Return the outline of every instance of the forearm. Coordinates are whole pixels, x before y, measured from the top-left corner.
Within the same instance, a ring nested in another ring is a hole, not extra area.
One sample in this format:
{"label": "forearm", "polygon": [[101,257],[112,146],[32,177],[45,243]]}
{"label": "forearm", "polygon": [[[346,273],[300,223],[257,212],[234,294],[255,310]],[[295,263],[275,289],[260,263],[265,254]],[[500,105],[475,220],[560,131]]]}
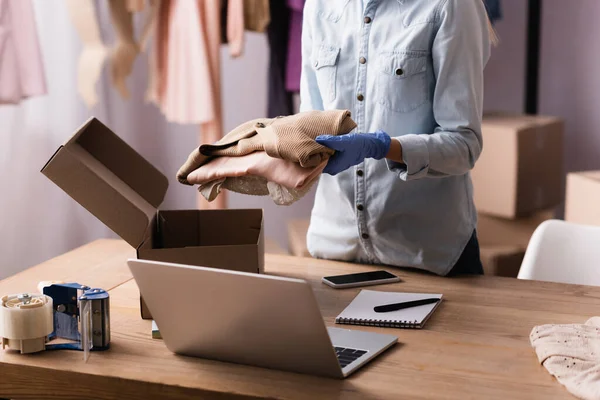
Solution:
{"label": "forearm", "polygon": [[389,150],[385,158],[389,160],[400,164],[404,163],[402,155],[402,147],[399,140],[392,138]]}

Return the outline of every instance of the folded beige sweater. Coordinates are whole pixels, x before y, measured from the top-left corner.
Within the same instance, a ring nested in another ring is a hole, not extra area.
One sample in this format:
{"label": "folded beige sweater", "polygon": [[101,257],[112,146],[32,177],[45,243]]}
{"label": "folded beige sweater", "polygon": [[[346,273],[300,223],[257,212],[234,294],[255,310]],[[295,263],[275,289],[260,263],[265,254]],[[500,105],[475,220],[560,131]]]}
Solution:
{"label": "folded beige sweater", "polygon": [[188,184],[187,179],[188,174],[200,167],[213,157],[222,156],[236,157],[246,155],[256,151],[265,151],[269,156],[299,163],[303,167],[311,168],[319,165],[333,154],[333,150],[319,144],[314,139],[320,135],[336,135],[349,133],[356,127],[356,123],[352,120],[349,110],[330,110],[326,111],[310,111],[273,119],[258,119],[247,122],[235,128],[215,144],[205,144],[194,150],[177,173],[177,179],[184,184]]}
{"label": "folded beige sweater", "polygon": [[530,335],[531,344],[535,350],[539,361],[570,393],[582,399],[596,400],[600,398],[600,317],[593,317],[584,324],[548,324],[534,327]]}
{"label": "folded beige sweater", "polygon": [[305,195],[317,180],[326,165],[327,161],[314,168],[303,168],[297,163],[277,158],[271,157],[264,152],[258,151],[244,156],[236,157],[216,157],[188,175],[187,179],[189,183],[198,184],[200,193],[210,202],[214,200],[223,189],[245,194],[262,196],[268,194],[277,205],[290,205]]}

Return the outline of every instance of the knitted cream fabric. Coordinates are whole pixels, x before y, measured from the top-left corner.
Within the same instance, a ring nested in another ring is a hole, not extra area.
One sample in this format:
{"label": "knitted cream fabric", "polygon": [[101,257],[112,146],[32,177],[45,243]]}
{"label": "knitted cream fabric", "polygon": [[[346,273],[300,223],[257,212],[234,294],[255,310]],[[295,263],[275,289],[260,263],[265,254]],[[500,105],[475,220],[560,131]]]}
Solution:
{"label": "knitted cream fabric", "polygon": [[246,155],[256,151],[265,151],[269,156],[299,163],[303,167],[316,167],[333,154],[333,150],[319,144],[314,140],[317,136],[325,134],[334,135],[346,134],[355,128],[356,124],[351,118],[349,110],[330,110],[326,111],[308,111],[290,116],[271,119],[260,119],[249,121],[237,127],[213,145],[203,145],[191,153],[185,163],[178,171],[177,178],[182,184],[188,184],[187,175],[204,164],[212,157],[219,156],[226,156],[233,157]]}
{"label": "knitted cream fabric", "polygon": [[570,393],[582,399],[596,400],[600,398],[600,317],[593,317],[584,324],[561,324],[557,325],[549,324],[534,327],[530,335],[531,344],[535,350],[539,361]]}

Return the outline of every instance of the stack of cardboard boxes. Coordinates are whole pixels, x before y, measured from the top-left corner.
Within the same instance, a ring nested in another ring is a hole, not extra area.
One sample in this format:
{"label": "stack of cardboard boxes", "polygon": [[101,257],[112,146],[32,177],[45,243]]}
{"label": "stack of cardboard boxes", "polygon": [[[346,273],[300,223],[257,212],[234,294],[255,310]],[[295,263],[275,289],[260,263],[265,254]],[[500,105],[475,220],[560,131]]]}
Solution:
{"label": "stack of cardboard boxes", "polygon": [[[541,222],[554,217],[554,209],[562,203],[564,195],[562,180],[563,174],[563,121],[554,117],[494,113],[485,115],[482,128],[483,132],[484,149],[472,173],[475,203],[479,213],[477,229],[481,248],[481,256],[486,274],[516,277],[531,235]],[[297,256],[309,256],[306,245],[307,220],[293,220],[288,225],[290,252]],[[596,176],[597,201],[600,201],[600,171]],[[600,211],[596,217],[600,224]]]}
{"label": "stack of cardboard boxes", "polygon": [[574,223],[600,226],[600,171],[586,171],[582,172],[577,172],[569,173],[567,177],[566,205],[565,212],[565,220]]}
{"label": "stack of cardboard boxes", "polygon": [[481,256],[486,274],[513,277],[517,276],[529,239],[536,228],[545,220],[554,218],[555,208],[562,203],[564,194],[562,181],[563,177],[563,122],[556,117],[494,113],[484,115],[482,129],[484,146],[483,151],[471,174],[474,188],[474,199],[478,212],[478,223],[477,228],[481,249]]}

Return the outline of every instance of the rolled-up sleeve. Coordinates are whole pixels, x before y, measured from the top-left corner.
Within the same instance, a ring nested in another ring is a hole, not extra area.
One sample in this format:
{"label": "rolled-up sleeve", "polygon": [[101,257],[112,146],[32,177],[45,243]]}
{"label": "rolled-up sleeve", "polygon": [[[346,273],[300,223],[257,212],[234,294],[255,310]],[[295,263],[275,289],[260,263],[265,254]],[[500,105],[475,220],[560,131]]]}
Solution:
{"label": "rolled-up sleeve", "polygon": [[474,165],[482,151],[481,123],[483,103],[483,70],[490,54],[490,39],[488,31],[488,19],[484,4],[481,0],[448,0],[440,7],[438,28],[432,46],[432,56],[433,70],[436,82],[433,97],[433,113],[437,126],[433,133],[419,133],[403,135],[395,138],[401,143],[403,164],[387,160],[389,169],[398,174],[400,179],[407,180],[428,177],[440,177],[466,174]]}
{"label": "rolled-up sleeve", "polygon": [[300,84],[300,111],[323,110],[323,104],[316,77],[314,68],[311,62],[311,58],[313,45],[312,30],[311,24],[315,15],[314,8],[314,0],[307,0],[304,4],[302,34],[301,38],[302,56],[302,64]]}

